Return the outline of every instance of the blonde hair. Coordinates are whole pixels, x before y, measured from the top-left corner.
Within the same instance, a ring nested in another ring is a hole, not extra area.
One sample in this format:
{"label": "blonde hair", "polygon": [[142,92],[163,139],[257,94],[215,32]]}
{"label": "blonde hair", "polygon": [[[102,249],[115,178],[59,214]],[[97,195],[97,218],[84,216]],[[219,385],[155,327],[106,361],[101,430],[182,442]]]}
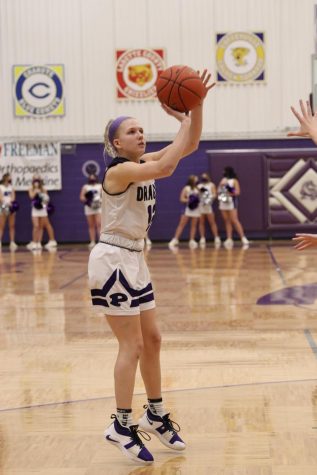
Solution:
{"label": "blonde hair", "polygon": [[111,142],[110,143],[109,135],[109,131],[110,127],[113,122],[113,120],[110,120],[107,124],[105,129],[104,136],[104,155],[108,154],[107,155],[113,158],[117,157],[117,152],[115,148]]}

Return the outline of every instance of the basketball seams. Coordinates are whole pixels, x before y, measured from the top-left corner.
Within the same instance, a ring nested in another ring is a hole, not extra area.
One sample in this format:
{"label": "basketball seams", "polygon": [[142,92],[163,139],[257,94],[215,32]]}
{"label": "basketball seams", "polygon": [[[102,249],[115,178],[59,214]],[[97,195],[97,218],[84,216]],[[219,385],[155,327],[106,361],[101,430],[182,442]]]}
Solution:
{"label": "basketball seams", "polygon": [[181,102],[183,104],[184,112],[188,112],[188,109],[185,104],[182,97],[181,92],[181,87],[183,86],[179,86],[178,89],[178,95]]}
{"label": "basketball seams", "polygon": [[201,99],[202,99],[202,96],[201,96],[197,93],[191,89],[185,86],[183,86],[182,84],[178,87],[180,88],[178,89],[183,88],[190,92],[197,97]]}

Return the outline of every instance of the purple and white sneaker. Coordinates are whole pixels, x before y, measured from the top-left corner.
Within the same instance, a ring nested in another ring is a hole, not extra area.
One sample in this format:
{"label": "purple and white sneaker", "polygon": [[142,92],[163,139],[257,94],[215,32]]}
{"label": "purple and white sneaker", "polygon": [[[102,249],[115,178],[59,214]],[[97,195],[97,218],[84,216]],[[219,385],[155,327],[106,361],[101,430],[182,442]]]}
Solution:
{"label": "purple and white sneaker", "polygon": [[132,425],[128,427],[124,427],[118,422],[117,418],[114,414],[110,417],[116,420],[105,430],[104,434],[105,440],[115,446],[122,451],[124,455],[135,462],[145,465],[152,464],[154,460],[152,455],[145,447],[138,434],[140,433],[146,440],[150,440],[150,437],[146,434],[148,438],[144,437],[144,432],[138,430],[138,425]]}
{"label": "purple and white sneaker", "polygon": [[[148,407],[144,414],[139,420],[139,424],[140,428],[147,432],[149,432],[156,435],[163,444],[169,448],[179,451],[185,450],[186,445],[177,433],[180,429],[179,425],[173,421],[169,417],[169,413],[163,416],[154,415]],[[144,406],[145,408],[148,406]]]}

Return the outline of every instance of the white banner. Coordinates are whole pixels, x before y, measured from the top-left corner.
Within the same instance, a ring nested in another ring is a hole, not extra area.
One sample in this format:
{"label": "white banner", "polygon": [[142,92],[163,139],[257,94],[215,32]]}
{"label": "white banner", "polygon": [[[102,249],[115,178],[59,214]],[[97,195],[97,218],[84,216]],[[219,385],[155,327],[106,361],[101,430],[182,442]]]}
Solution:
{"label": "white banner", "polygon": [[0,144],[0,178],[6,173],[10,174],[12,178],[12,185],[16,191],[24,191],[30,188],[32,181],[33,175],[40,175],[44,181],[44,185],[47,190],[62,190],[61,173],[61,163],[60,144],[55,142],[4,142]]}

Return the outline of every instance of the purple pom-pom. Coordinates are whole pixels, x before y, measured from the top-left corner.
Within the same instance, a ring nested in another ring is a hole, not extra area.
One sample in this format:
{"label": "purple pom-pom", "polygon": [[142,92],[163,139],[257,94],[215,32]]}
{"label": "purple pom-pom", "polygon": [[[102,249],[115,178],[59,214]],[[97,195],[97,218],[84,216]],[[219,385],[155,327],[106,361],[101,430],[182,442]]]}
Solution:
{"label": "purple pom-pom", "polygon": [[12,201],[10,207],[10,213],[12,214],[18,211],[19,209],[19,203],[16,201]]}
{"label": "purple pom-pom", "polygon": [[199,201],[199,196],[196,194],[191,194],[189,195],[188,204],[188,208],[192,210],[195,210],[199,205],[200,199]]}

